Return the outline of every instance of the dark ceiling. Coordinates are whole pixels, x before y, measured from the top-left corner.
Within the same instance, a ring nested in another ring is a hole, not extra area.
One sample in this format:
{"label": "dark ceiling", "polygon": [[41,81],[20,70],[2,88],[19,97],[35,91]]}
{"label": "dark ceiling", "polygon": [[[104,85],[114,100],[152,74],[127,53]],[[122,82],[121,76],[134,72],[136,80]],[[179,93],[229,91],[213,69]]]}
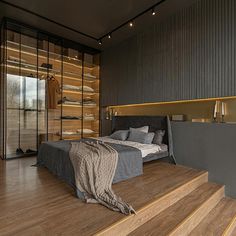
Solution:
{"label": "dark ceiling", "polygon": [[[158,2],[158,0],[88,0],[84,1],[80,0],[70,0],[66,1],[62,0],[33,0],[6,0],[6,1],[37,13],[43,16],[92,36],[98,38],[107,33],[121,24]],[[101,47],[96,41],[73,32],[30,14],[5,4],[0,1],[0,17],[6,16],[18,20],[36,27],[73,40],[89,46],[103,50],[104,49],[122,41],[140,31],[159,21],[160,21],[184,7],[186,7],[190,5],[197,0],[167,0],[158,7],[158,14],[154,17],[149,14],[140,17],[135,23],[135,27],[131,29],[125,26],[121,29],[114,33],[111,40],[105,39]]]}

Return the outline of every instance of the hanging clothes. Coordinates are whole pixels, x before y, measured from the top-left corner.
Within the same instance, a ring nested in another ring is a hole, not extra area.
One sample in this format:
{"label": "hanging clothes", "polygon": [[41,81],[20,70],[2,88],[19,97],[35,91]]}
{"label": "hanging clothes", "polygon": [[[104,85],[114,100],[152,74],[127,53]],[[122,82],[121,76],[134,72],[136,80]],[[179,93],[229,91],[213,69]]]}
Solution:
{"label": "hanging clothes", "polygon": [[48,109],[55,109],[57,108],[58,100],[58,94],[62,93],[61,92],[60,85],[58,81],[52,76],[53,77],[48,78],[47,83],[47,95]]}

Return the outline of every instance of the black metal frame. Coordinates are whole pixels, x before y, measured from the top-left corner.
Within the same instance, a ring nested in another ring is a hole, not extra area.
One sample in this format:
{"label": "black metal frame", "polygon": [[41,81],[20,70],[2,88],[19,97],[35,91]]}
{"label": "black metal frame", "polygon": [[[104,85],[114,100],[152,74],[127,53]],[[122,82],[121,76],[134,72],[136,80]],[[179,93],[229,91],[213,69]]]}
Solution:
{"label": "black metal frame", "polygon": [[[70,48],[75,49],[78,53],[82,53],[82,87],[84,84],[84,55],[85,53],[93,55],[99,54],[100,51],[72,41],[36,28],[26,24],[5,17],[1,23],[1,45],[4,44],[0,55],[5,64],[7,56],[6,54],[7,50],[5,50],[7,37],[6,36],[7,29],[20,34],[31,36],[37,40],[36,52],[37,58],[37,69],[36,73],[37,77],[37,89],[36,93],[37,99],[37,105],[36,123],[37,121],[36,130],[36,146],[38,151],[39,143],[39,81],[39,41],[44,39],[47,40],[48,45],[47,50],[47,61],[49,64],[49,58],[50,54],[49,49],[49,42],[59,42],[61,50],[61,82],[63,85],[63,74],[64,76],[63,67],[63,58],[64,48]],[[2,153],[0,155],[2,159],[7,159],[6,154],[6,117],[6,99],[5,99],[7,92],[3,89],[6,85],[5,80],[6,82],[7,66],[2,66],[0,85],[1,92],[4,92],[2,101],[0,101],[0,109],[2,109],[4,114],[2,114],[1,123],[2,131],[1,135],[2,139],[1,143],[3,147]],[[46,123],[46,138],[48,141],[48,133],[49,129],[48,124],[49,121],[47,104],[46,105],[45,109]],[[82,117],[83,115],[83,98],[84,94],[82,89]],[[61,120],[60,127],[61,137],[62,139],[62,129],[63,125]],[[19,75],[21,75],[21,57],[20,62]],[[47,68],[47,75],[50,75],[50,70]],[[47,90],[45,87],[45,96],[47,97]],[[61,117],[63,113],[62,105],[61,106]],[[83,131],[83,116],[81,126]],[[99,80],[99,90],[101,85]],[[100,108],[99,110],[99,119],[100,117]],[[80,136],[83,137],[83,132]],[[21,43],[20,45],[20,52],[21,50]],[[47,88],[47,81],[45,85]],[[100,132],[100,125],[99,127],[99,134]],[[99,100],[102,98],[99,96]],[[45,102],[47,103],[47,99]],[[62,99],[62,92],[61,97]],[[100,100],[99,105],[100,107]]]}

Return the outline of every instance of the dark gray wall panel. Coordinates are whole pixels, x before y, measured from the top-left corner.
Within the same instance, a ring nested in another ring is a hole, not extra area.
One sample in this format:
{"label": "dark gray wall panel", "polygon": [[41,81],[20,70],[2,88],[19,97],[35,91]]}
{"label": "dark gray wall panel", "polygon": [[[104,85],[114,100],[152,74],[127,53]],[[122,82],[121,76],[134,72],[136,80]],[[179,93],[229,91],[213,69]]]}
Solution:
{"label": "dark gray wall panel", "polygon": [[218,124],[182,122],[172,122],[172,126],[174,149],[174,153],[178,164],[188,166],[193,168],[202,169],[209,171],[209,178],[210,180],[226,186],[226,195],[236,198],[236,173],[235,169],[236,165],[236,157],[235,159],[236,147],[235,143],[236,137],[236,124]]}
{"label": "dark gray wall panel", "polygon": [[[102,101],[102,105],[129,104],[135,103],[165,101],[226,96],[236,95],[235,72],[236,39],[235,31],[236,21],[235,17],[236,9],[236,4],[234,0],[201,0],[187,8],[183,9],[172,16],[167,18],[162,22],[150,27],[146,31],[140,32],[135,36],[116,46],[106,50],[102,54],[102,93],[108,96],[113,91],[117,90],[117,97],[114,101],[113,95],[107,99]],[[111,67],[111,61],[115,62]]]}

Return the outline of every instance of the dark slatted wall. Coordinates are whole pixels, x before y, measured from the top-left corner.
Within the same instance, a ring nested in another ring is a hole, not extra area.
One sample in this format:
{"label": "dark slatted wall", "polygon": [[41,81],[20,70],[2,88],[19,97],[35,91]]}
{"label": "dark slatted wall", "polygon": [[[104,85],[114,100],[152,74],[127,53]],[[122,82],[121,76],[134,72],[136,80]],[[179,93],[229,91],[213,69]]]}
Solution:
{"label": "dark slatted wall", "polygon": [[105,50],[102,54],[102,66],[101,70],[102,82],[102,106],[121,104],[178,100],[215,97],[236,95],[235,61],[236,51],[236,15],[236,0],[200,0],[190,7],[184,9],[162,22],[150,27],[145,31],[112,48]]}

